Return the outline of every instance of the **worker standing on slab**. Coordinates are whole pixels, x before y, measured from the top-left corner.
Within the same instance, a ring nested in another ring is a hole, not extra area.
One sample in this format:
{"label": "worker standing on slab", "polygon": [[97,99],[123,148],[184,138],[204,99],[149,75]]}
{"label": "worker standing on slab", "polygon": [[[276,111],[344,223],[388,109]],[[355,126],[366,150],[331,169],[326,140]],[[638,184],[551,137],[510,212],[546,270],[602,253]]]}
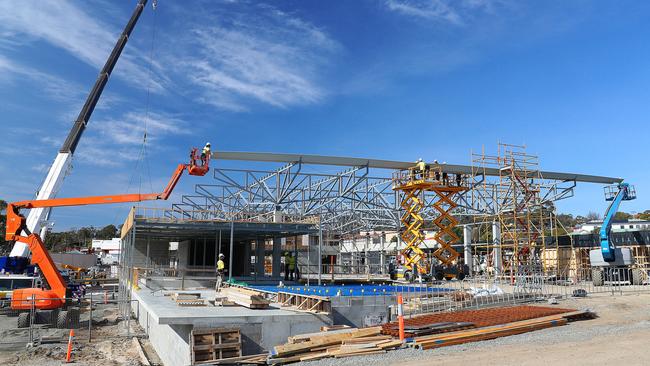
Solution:
{"label": "worker standing on slab", "polygon": [[289,257],[289,266],[290,280],[293,281],[294,281],[295,278],[297,281],[296,264],[296,258],[290,252]]}
{"label": "worker standing on slab", "polygon": [[288,281],[289,279],[290,272],[289,268],[290,258],[291,257],[288,251],[284,253],[284,275],[285,281]]}
{"label": "worker standing on slab", "polygon": [[225,265],[224,258],[225,258],[224,254],[219,254],[219,258],[217,262],[217,276],[215,288],[217,292],[221,286],[223,279],[225,275]]}
{"label": "worker standing on slab", "polygon": [[207,160],[207,158],[210,154],[211,150],[211,146],[209,142],[207,142],[202,150],[201,157],[202,165],[205,165]]}

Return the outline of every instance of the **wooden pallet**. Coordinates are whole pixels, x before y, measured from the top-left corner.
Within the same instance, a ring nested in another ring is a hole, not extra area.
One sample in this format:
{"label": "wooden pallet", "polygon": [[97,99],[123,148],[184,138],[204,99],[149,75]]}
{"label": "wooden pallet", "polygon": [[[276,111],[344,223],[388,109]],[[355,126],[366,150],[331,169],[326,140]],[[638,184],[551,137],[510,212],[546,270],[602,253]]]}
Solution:
{"label": "wooden pallet", "polygon": [[215,361],[230,358],[242,357],[241,346],[241,336],[239,328],[211,328],[207,329],[193,329],[190,335],[190,348],[192,365],[210,363]]}
{"label": "wooden pallet", "polygon": [[200,298],[202,294],[198,293],[172,293],[171,296],[172,301],[175,301],[178,306],[206,306],[205,299]]}
{"label": "wooden pallet", "polygon": [[279,291],[277,295],[277,300],[281,305],[283,307],[290,307],[296,310],[327,314],[331,313],[331,303],[328,297],[298,294]]}

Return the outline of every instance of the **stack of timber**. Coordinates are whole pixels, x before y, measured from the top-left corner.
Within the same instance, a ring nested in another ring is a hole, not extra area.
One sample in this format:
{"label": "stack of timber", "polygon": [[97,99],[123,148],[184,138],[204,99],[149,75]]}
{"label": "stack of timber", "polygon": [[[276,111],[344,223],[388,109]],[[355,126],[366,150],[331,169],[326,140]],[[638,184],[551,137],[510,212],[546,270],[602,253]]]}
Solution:
{"label": "stack of timber", "polygon": [[300,335],[288,338],[288,343],[274,347],[267,362],[271,364],[284,364],[332,357],[336,358],[383,353],[388,350],[401,347],[403,343],[390,336],[380,335],[381,327],[371,327],[369,328],[345,328],[324,332]]}
{"label": "stack of timber", "polygon": [[237,287],[226,287],[220,289],[220,293],[226,296],[231,301],[239,305],[252,309],[265,309],[269,307],[270,301],[265,298],[263,294],[253,290]]}
{"label": "stack of timber", "polygon": [[199,293],[180,293],[176,292],[171,295],[171,299],[176,302],[177,305],[182,306],[205,306],[206,304],[204,299],[200,298],[201,294]]}
{"label": "stack of timber", "polygon": [[[410,337],[451,332],[473,328],[475,328],[475,324],[468,322],[444,322],[440,323],[436,323],[417,325],[405,325],[405,335],[408,335]],[[395,325],[394,330],[399,332],[399,327]]]}
{"label": "stack of timber", "polygon": [[411,345],[416,348],[421,349],[430,349],[497,338],[529,332],[551,327],[565,325],[570,321],[593,318],[594,314],[588,311],[575,311],[573,312],[548,316],[498,325],[441,334],[415,337]]}
{"label": "stack of timber", "polygon": [[190,339],[190,348],[192,364],[200,364],[211,363],[217,360],[222,360],[242,357],[241,348],[241,337],[239,328],[210,328],[208,329],[192,329]]}

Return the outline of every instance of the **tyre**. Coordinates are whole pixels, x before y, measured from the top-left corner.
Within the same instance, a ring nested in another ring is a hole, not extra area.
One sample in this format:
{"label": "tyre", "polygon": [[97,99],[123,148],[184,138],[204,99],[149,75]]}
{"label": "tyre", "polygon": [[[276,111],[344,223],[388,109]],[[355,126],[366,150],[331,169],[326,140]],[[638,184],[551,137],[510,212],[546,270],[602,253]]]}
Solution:
{"label": "tyre", "polygon": [[79,327],[80,317],[80,310],[77,308],[69,308],[67,312],[68,312],[67,317],[67,323],[69,328],[71,329],[75,329]]}
{"label": "tyre", "polygon": [[596,286],[602,286],[604,282],[603,273],[604,272],[600,269],[596,268],[592,268],[591,272],[593,285]]}
{"label": "tyre", "polygon": [[57,319],[56,328],[63,329],[67,329],[68,327],[68,311],[64,310],[60,310],[57,316]]}
{"label": "tyre", "polygon": [[407,271],[405,272],[404,273],[404,278],[407,282],[412,283],[414,280],[414,276],[412,272],[411,271]]}
{"label": "tyre", "polygon": [[17,324],[18,328],[25,328],[29,327],[30,323],[30,313],[25,312],[18,314],[18,319]]}
{"label": "tyre", "polygon": [[445,277],[443,272],[439,271],[437,272],[436,272],[434,276],[437,281],[442,281]]}
{"label": "tyre", "polygon": [[645,279],[645,274],[643,270],[639,268],[635,268],[633,269],[632,270],[632,281],[631,281],[633,285],[643,285],[643,283]]}

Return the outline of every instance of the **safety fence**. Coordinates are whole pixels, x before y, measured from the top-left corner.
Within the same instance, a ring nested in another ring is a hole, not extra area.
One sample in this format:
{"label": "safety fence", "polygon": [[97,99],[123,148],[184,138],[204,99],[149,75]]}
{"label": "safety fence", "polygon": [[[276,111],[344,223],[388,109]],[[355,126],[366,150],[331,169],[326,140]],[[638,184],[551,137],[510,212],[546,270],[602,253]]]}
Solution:
{"label": "safety fence", "polygon": [[548,301],[552,303],[571,297],[602,296],[617,296],[631,294],[650,293],[649,269],[643,268],[616,267],[601,267],[567,271],[565,275],[546,276],[539,273],[532,273],[527,270],[511,277],[469,277],[462,280],[438,281],[421,285],[425,290],[412,291],[412,287],[406,287],[406,292],[400,292],[404,299],[404,313],[407,317],[424,313],[486,307],[514,305],[529,302]]}
{"label": "safety fence", "polygon": [[[71,334],[70,330],[74,331],[73,341],[91,343],[95,341],[116,338],[145,337],[144,333],[133,318],[138,319],[139,306],[133,306],[138,300],[120,299],[116,291],[88,291],[83,298],[32,298],[22,301],[24,309],[18,310],[12,309],[10,300],[4,299],[0,312],[2,314],[0,348],[5,349],[15,349],[44,344],[67,343]],[[67,304],[64,308],[49,310],[39,310],[40,305],[45,301],[59,301]],[[136,312],[125,318],[121,314],[120,307],[136,308]]]}

